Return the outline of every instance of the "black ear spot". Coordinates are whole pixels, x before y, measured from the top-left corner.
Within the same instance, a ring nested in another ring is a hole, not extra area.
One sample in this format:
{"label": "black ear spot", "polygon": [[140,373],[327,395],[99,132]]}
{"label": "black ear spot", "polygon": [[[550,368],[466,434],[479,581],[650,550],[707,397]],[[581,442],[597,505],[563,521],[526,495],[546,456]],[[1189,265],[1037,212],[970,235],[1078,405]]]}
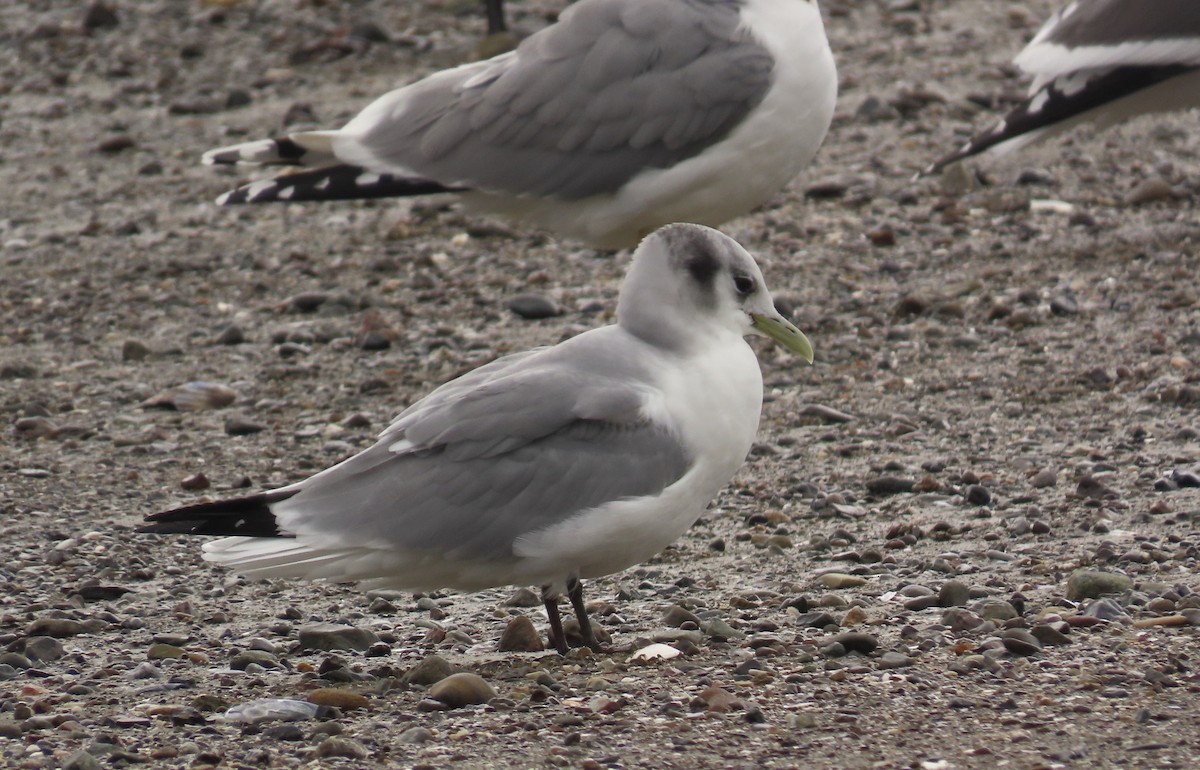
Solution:
{"label": "black ear spot", "polygon": [[685,264],[688,271],[697,282],[705,287],[712,284],[715,277],[721,268],[721,261],[711,248],[711,243],[701,243],[699,247],[687,255]]}

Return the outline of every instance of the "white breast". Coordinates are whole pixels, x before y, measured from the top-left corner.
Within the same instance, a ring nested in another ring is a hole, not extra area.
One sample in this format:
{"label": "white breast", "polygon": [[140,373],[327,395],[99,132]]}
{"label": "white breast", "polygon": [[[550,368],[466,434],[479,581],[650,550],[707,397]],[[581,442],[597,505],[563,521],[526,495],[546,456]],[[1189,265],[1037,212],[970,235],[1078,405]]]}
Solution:
{"label": "white breast", "polygon": [[761,410],[762,382],[758,363],[750,346],[732,331],[724,343],[713,345],[703,353],[664,369],[671,372],[658,383],[661,396],[646,405],[651,418],[672,423],[694,459],[692,469],[660,495],[629,499],[599,506],[552,527],[520,538],[513,549],[523,562],[517,568],[529,583],[557,582],[570,573],[585,578],[611,574],[648,559],[683,534],[743,463],[756,434]]}

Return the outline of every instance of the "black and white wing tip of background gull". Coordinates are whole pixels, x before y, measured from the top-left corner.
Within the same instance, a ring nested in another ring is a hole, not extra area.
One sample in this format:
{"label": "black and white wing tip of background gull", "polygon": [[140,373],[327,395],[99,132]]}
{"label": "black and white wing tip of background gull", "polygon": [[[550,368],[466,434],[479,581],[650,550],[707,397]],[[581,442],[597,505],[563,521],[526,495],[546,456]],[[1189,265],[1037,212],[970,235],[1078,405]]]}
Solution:
{"label": "black and white wing tip of background gull", "polygon": [[306,170],[244,185],[218,198],[220,204],[393,197],[450,191],[476,210],[521,221],[604,249],[629,248],[656,227],[676,221],[717,226],[768,201],[811,161],[829,128],[836,99],[836,72],[816,0],[580,0],[566,9],[556,23],[526,38],[513,53],[443,71],[378,98],[340,130],[303,132],[211,150],[202,159],[211,165],[284,165]]}
{"label": "black and white wing tip of background gull", "polygon": [[1034,78],[1027,98],[1011,110],[997,125],[971,139],[964,147],[932,164],[922,173],[933,173],[952,163],[985,151],[1010,152],[1090,120],[1101,129],[1142,114],[1200,107],[1200,3],[1195,0],[1076,0],[1051,18],[1013,61]]}
{"label": "black and white wing tip of background gull", "polygon": [[249,497],[196,504],[149,516],[140,531],[225,536],[204,546],[204,557],[250,577],[323,579],[392,588],[477,590],[501,585],[541,585],[555,649],[568,649],[556,603],[562,593],[570,597],[586,645],[599,649],[582,600],[581,580],[611,574],[650,558],[689,528],[743,462],[756,435],[762,403],[762,376],[746,335],[766,335],[810,363],[814,354],[806,337],[776,311],[756,261],[733,239],[703,226],[677,224],[659,229],[638,246],[619,296],[616,324],[586,332],[556,345],[500,358],[444,385],[400,414],[372,447],[304,481]]}

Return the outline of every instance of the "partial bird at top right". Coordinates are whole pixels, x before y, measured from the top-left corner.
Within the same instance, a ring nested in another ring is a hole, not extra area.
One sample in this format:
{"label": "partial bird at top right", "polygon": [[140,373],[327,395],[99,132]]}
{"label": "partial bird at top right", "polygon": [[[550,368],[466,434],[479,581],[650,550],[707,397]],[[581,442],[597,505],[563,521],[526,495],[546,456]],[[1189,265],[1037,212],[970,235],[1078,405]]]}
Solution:
{"label": "partial bird at top right", "polygon": [[1034,77],[1028,96],[993,127],[975,136],[960,149],[938,160],[922,173],[934,173],[948,165],[987,150],[1003,154],[1055,135],[1088,120],[1103,129],[1142,114],[1180,110],[1200,106],[1200,0],[1076,0],[1048,20],[1013,62]]}

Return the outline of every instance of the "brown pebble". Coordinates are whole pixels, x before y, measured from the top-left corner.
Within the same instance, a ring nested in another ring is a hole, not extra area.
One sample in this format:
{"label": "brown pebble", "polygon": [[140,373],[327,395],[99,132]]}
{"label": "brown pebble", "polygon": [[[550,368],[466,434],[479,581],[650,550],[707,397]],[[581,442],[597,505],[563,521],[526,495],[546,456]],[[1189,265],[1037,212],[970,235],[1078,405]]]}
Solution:
{"label": "brown pebble", "polygon": [[371,702],[367,697],[351,691],[337,688],[322,688],[310,691],[306,697],[308,702],[323,706],[336,707],[343,710],[365,709],[370,708]]}
{"label": "brown pebble", "polygon": [[1157,617],[1141,618],[1132,622],[1133,627],[1141,628],[1161,626],[1166,626],[1170,627],[1186,625],[1190,624],[1189,618],[1181,614],[1170,615]]}
{"label": "brown pebble", "polygon": [[452,708],[456,708],[485,703],[496,696],[495,690],[481,677],[476,674],[467,672],[461,672],[447,677],[439,681],[430,688],[430,697]]}
{"label": "brown pebble", "polygon": [[498,649],[502,652],[539,652],[545,649],[541,638],[533,623],[526,615],[516,615],[509,620],[499,640]]}
{"label": "brown pebble", "polygon": [[207,489],[212,485],[206,475],[202,472],[198,472],[184,478],[180,483],[181,487],[187,491],[199,491]]}

